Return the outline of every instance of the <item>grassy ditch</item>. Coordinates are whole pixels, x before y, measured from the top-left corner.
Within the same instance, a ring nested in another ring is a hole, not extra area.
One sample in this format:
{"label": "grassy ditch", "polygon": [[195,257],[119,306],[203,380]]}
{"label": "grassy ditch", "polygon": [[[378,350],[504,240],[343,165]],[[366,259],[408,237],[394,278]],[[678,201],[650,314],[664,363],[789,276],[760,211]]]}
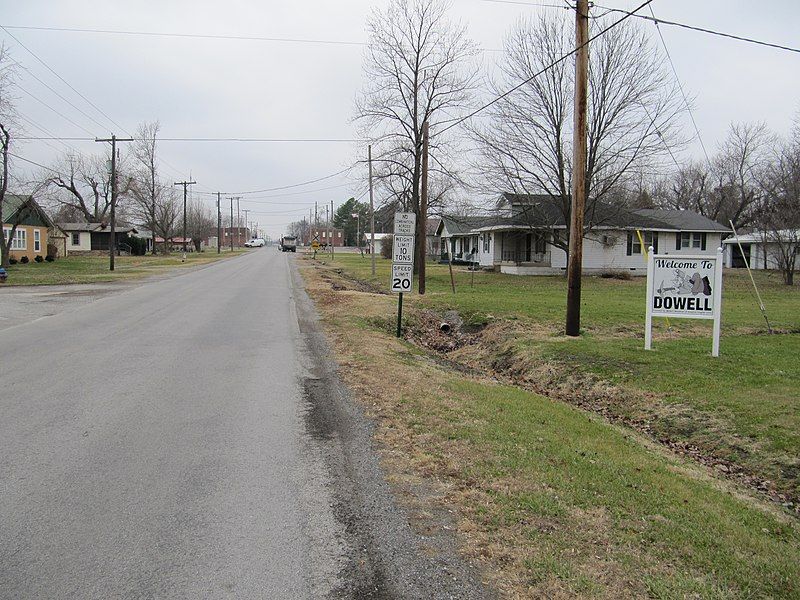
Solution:
{"label": "grassy ditch", "polygon": [[73,255],[58,259],[50,263],[46,262],[11,265],[8,269],[8,280],[4,285],[10,286],[25,285],[51,285],[106,282],[120,280],[134,279],[157,274],[172,269],[185,268],[209,263],[241,254],[249,250],[227,250],[220,254],[208,251],[200,253],[188,253],[184,262],[181,253],[174,253],[167,255],[125,256],[115,257],[115,271],[109,271],[109,256],[89,256]]}
{"label": "grassy ditch", "polygon": [[[394,338],[390,333],[396,297],[372,294],[349,283],[369,266],[358,257],[337,257],[334,265],[348,277],[340,279],[332,268],[304,261],[303,272],[330,333],[346,380],[377,421],[387,469],[411,507],[423,512],[426,502],[457,509],[464,552],[487,568],[506,597],[601,597],[717,598],[792,597],[800,596],[800,525],[788,512],[694,461],[687,441],[684,456],[653,442],[662,436],[656,428],[644,436],[625,425],[635,422],[663,423],[660,409],[676,404],[689,420],[704,417],[703,426],[717,425],[735,440],[751,441],[756,467],[762,447],[772,443],[774,453],[792,454],[797,428],[785,419],[797,417],[790,399],[794,382],[780,377],[789,364],[768,359],[770,385],[764,385],[756,367],[738,381],[725,376],[750,349],[743,341],[723,340],[723,362],[706,358],[711,342],[690,328],[672,340],[665,332],[657,353],[640,353],[641,341],[612,319],[578,340],[565,340],[546,318],[539,322],[523,311],[512,311],[509,289],[484,294],[505,298],[505,313],[472,300],[472,312],[436,288],[439,270],[435,267],[430,298],[408,298],[410,333],[423,336],[425,308],[460,310],[480,332],[447,349],[446,361],[436,352]],[[513,368],[531,372],[562,390],[544,397],[531,382],[513,381]],[[564,401],[582,387],[603,406],[575,407]],[[779,339],[790,348],[760,347],[767,357],[776,352],[791,360],[792,334],[754,339]],[[743,385],[761,391],[760,402],[737,402],[733,390]],[[624,286],[618,296],[635,295],[639,282],[602,282],[598,285]],[[604,390],[630,389],[631,403],[626,408]],[[674,361],[673,343],[692,356],[691,369]],[[716,384],[697,385],[698,374],[708,369]],[[742,316],[739,335],[759,327]],[[661,373],[641,378],[636,370],[649,371],[657,360]],[[429,486],[425,498],[414,492],[421,480]],[[542,304],[556,305],[555,299],[540,290]],[[495,374],[485,368],[490,357],[497,361]],[[535,287],[535,281],[515,281],[506,284]],[[746,405],[751,412],[733,415]]]}
{"label": "grassy ditch", "polygon": [[[588,409],[628,425],[679,452],[695,458],[765,494],[800,515],[800,370],[795,359],[800,351],[800,288],[784,286],[779,276],[757,272],[757,281],[777,334],[769,336],[745,273],[731,271],[725,274],[723,297],[723,334],[720,358],[710,357],[710,323],[685,320],[659,321],[652,352],[643,351],[644,278],[622,280],[591,277],[584,279],[583,335],[575,340],[562,335],[566,282],[561,277],[517,277],[498,274],[457,272],[457,294],[451,293],[446,266],[429,266],[428,295],[410,297],[407,305],[444,314],[453,310],[470,325],[484,328],[461,349],[433,347],[447,353],[448,358],[543,394]],[[348,277],[370,279],[368,262],[356,257],[341,257],[336,264]],[[388,263],[382,260],[380,267],[388,278]]]}

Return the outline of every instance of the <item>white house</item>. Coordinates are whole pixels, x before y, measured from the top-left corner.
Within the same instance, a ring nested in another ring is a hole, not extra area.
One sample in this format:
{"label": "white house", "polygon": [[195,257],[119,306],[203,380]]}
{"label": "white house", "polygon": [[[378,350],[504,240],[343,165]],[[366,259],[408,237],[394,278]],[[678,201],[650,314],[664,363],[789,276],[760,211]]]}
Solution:
{"label": "white house", "polygon": [[[504,273],[523,275],[560,273],[566,269],[567,257],[566,250],[567,228],[561,206],[548,195],[505,194],[500,197],[494,216],[478,217],[443,217],[438,233],[442,238],[443,258],[447,259],[449,250],[454,261],[494,268]],[[583,272],[622,270],[638,275],[646,275],[646,264],[642,250],[642,240],[645,247],[653,246],[657,253],[678,255],[713,254],[721,244],[722,235],[728,233],[729,229],[692,211],[623,208],[597,202],[586,214],[586,223],[590,230],[583,239]]]}
{"label": "white house", "polygon": [[732,237],[723,241],[725,253],[725,266],[731,268],[745,268],[745,258],[751,269],[781,269],[780,264],[785,251],[800,255],[800,230],[787,229],[776,231],[757,231],[747,234],[738,236],[738,243],[736,237]]}

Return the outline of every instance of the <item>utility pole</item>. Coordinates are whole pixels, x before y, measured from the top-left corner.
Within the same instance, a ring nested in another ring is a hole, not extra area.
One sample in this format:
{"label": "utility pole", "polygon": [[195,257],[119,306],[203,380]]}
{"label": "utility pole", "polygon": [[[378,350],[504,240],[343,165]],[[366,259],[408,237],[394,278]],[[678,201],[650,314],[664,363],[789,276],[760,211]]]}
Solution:
{"label": "utility pole", "polygon": [[327,203],[325,208],[326,212],[326,229],[328,233],[328,244],[332,246],[332,240],[330,236],[331,230],[330,224],[329,209],[327,205]]}
{"label": "utility pole", "polygon": [[334,258],[334,248],[335,244],[333,242],[334,229],[333,225],[334,211],[334,202],[335,201],[331,200],[331,216],[330,220],[331,234],[331,262]]}
{"label": "utility pole", "polygon": [[588,80],[588,27],[589,11],[588,0],[577,0],[575,29],[576,33],[576,48],[573,137],[573,168],[571,214],[567,279],[568,290],[565,333],[569,336],[578,336],[580,331],[581,279],[582,271],[582,255],[584,215],[587,191],[586,172],[587,150],[587,102]]}
{"label": "utility pole", "polygon": [[234,198],[230,196],[230,229],[229,227],[230,233],[230,247],[231,253],[233,250],[233,204]]}
{"label": "utility pole", "polygon": [[417,219],[417,225],[418,235],[417,242],[419,250],[418,283],[418,290],[420,295],[424,295],[426,287],[425,274],[425,264],[427,245],[426,235],[427,231],[428,178],[429,152],[429,125],[426,119],[422,127],[423,148],[422,159],[421,185],[420,196],[420,213]]}
{"label": "utility pole", "polygon": [[243,211],[245,215],[244,221],[245,229],[249,231],[248,214],[251,209],[242,209],[242,213]]}
{"label": "utility pole", "polygon": [[186,260],[187,246],[186,238],[187,232],[187,189],[188,185],[192,185],[197,183],[194,181],[184,181],[182,182],[175,182],[174,185],[179,186],[183,186],[183,260]]}
{"label": "utility pole", "polygon": [[221,197],[220,199],[221,193],[217,191],[217,211],[218,215],[217,222],[217,251],[219,255],[221,252]]}
{"label": "utility pole", "polygon": [[240,197],[236,197],[237,215],[237,249],[241,244],[241,225],[240,202]]}
{"label": "utility pole", "polygon": [[375,228],[374,209],[373,186],[373,177],[372,160],[371,145],[368,145],[368,152],[369,174],[370,217],[371,236],[370,243],[371,265],[371,273],[374,277],[376,273],[375,242]]}
{"label": "utility pole", "polygon": [[113,133],[111,138],[103,138],[105,139],[96,138],[94,142],[111,142],[112,151],[111,164],[111,196],[110,219],[109,265],[110,272],[115,270],[115,251],[116,247],[115,214],[117,191],[116,160],[116,142],[132,142],[134,138],[117,138]]}

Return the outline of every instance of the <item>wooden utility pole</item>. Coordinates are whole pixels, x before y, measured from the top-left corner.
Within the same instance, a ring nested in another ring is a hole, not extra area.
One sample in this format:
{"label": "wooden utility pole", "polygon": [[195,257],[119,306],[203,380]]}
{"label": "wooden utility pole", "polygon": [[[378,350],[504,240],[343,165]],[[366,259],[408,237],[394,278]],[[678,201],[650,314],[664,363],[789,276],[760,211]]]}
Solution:
{"label": "wooden utility pole", "polygon": [[237,235],[236,239],[237,241],[236,245],[238,249],[241,245],[241,224],[240,201],[240,197],[236,197],[237,215]]}
{"label": "wooden utility pole", "polygon": [[567,281],[568,289],[565,333],[570,336],[578,336],[580,331],[581,281],[582,269],[582,255],[584,215],[587,192],[586,172],[587,154],[587,103],[588,81],[588,23],[589,13],[588,0],[577,0],[576,13],[576,49],[573,136],[573,165],[571,211]]}
{"label": "wooden utility pole", "polygon": [[197,183],[194,181],[184,181],[182,182],[175,182],[174,185],[179,186],[183,186],[183,248],[183,257],[185,261],[187,250],[187,244],[186,240],[187,232],[187,186],[195,184]]}
{"label": "wooden utility pole", "polygon": [[230,247],[231,253],[234,249],[233,244],[233,204],[234,198],[229,196],[230,202],[230,224],[229,231],[230,243]]}
{"label": "wooden utility pole", "polygon": [[335,201],[331,200],[331,214],[330,218],[331,236],[331,261],[333,261],[334,255],[334,241],[333,237],[334,233],[333,221],[334,217],[334,202]]}
{"label": "wooden utility pole", "polygon": [[[245,216],[244,221],[245,229],[249,231],[249,227],[248,216],[251,209],[242,209],[242,213],[243,212]],[[253,236],[256,237],[258,236]]]}
{"label": "wooden utility pole", "polygon": [[428,177],[429,151],[429,125],[427,120],[423,123],[422,130],[422,168],[421,175],[420,208],[417,220],[417,227],[418,235],[417,239],[419,263],[418,270],[418,290],[421,295],[425,294],[426,286],[426,280],[425,262],[427,250],[427,242],[426,235],[427,231]]}
{"label": "wooden utility pole", "polygon": [[[111,162],[111,195],[110,218],[109,262],[109,267],[110,271],[115,271],[115,254],[116,246],[115,213],[117,193],[116,158],[116,142],[132,142],[134,138],[117,138],[113,133],[111,138],[96,138],[95,142],[111,142],[112,153]],[[153,241],[155,245],[155,233],[151,232],[153,236]]]}
{"label": "wooden utility pole", "polygon": [[218,215],[217,222],[217,250],[218,254],[221,253],[221,193],[217,191],[217,211]]}
{"label": "wooden utility pole", "polygon": [[374,277],[376,273],[375,240],[375,229],[374,208],[373,185],[373,175],[372,160],[371,145],[368,145],[369,178],[370,215],[370,226],[371,234],[370,243],[371,265],[371,273]]}

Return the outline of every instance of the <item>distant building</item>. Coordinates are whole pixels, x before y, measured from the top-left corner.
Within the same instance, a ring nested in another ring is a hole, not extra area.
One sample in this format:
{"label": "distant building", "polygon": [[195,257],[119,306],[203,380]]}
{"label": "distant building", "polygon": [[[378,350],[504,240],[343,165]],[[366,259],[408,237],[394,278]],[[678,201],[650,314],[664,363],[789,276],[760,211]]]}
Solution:
{"label": "distant building", "polygon": [[332,245],[335,247],[342,247],[344,244],[344,233],[342,229],[335,228],[331,229],[320,227],[312,227],[310,230],[311,239],[312,243],[314,240],[318,241],[321,245],[326,246],[331,245],[331,237],[333,241]]}
{"label": "distant building", "polygon": [[232,242],[234,246],[242,247],[246,241],[250,240],[250,229],[246,227],[227,227],[222,229],[222,235],[221,242],[222,246],[230,246],[231,242]]}

